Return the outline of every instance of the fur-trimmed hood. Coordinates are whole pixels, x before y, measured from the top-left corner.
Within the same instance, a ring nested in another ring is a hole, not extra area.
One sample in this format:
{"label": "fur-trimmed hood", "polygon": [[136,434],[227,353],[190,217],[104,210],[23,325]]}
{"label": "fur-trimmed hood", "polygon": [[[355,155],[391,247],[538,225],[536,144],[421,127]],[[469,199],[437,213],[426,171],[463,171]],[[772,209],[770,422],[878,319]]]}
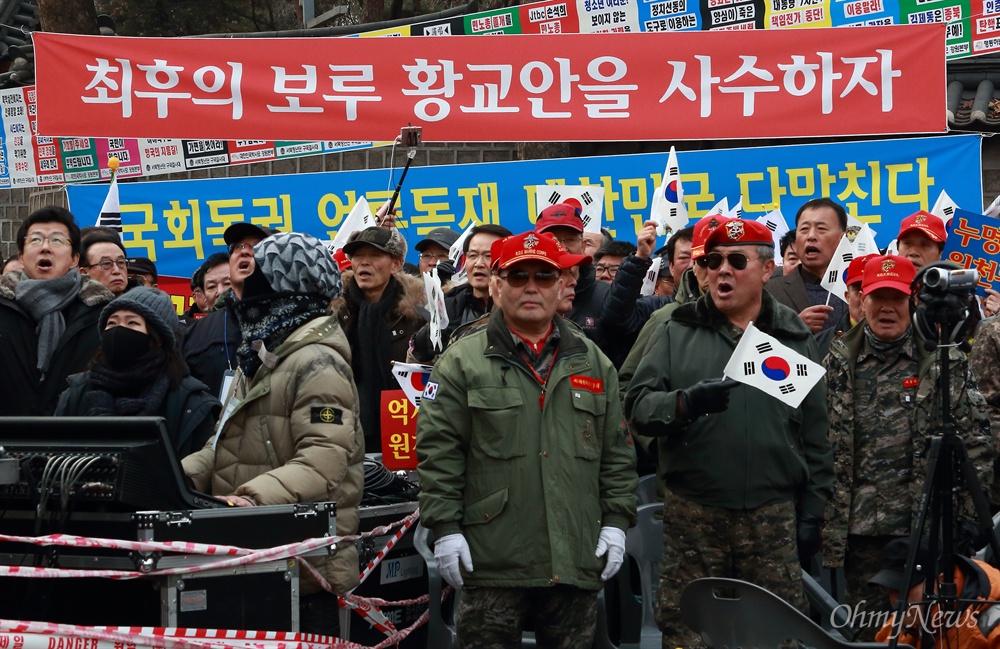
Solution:
{"label": "fur-trimmed hood", "polygon": [[[424,322],[424,318],[420,314],[418,307],[424,307],[426,303],[423,281],[404,272],[399,272],[394,275],[397,282],[397,290],[399,297],[395,310],[396,319]],[[344,277],[344,291],[342,296],[331,303],[332,313],[339,313],[346,309],[356,311],[358,307],[350,305],[347,298],[348,294],[348,285],[354,283],[353,273],[350,277]]]}
{"label": "fur-trimmed hood", "polygon": [[[86,275],[81,275],[82,282],[78,298],[88,306],[95,306],[110,302],[115,296],[103,284]],[[16,301],[16,287],[23,280],[27,278],[23,271],[12,271],[0,276],[0,297],[12,301]]]}

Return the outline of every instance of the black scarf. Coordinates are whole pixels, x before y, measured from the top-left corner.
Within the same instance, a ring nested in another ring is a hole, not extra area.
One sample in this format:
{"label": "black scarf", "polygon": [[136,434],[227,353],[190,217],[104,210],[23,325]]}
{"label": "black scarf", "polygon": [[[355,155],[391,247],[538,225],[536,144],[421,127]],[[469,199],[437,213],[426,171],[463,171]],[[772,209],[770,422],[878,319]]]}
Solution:
{"label": "black scarf", "polygon": [[82,409],[86,416],[150,416],[160,414],[160,409],[169,388],[169,379],[166,373],[167,353],[163,348],[155,348],[143,356],[130,368],[123,370],[114,369],[102,362],[98,362],[93,365],[88,376],[88,386],[82,397]]}
{"label": "black scarf", "polygon": [[262,364],[261,356],[251,347],[255,341],[260,340],[267,351],[273,352],[288,338],[291,333],[309,321],[325,315],[329,302],[328,298],[315,294],[308,294],[283,292],[262,295],[243,300],[230,307],[241,331],[242,342],[237,350],[237,355],[241,366],[248,379],[253,377]]}
{"label": "black scarf", "polygon": [[378,452],[380,448],[380,405],[381,391],[397,385],[391,369],[391,341],[388,327],[385,320],[387,314],[392,314],[398,300],[398,284],[395,277],[391,277],[379,301],[371,303],[353,280],[348,283],[348,298],[352,308],[358,311],[355,325],[350,332],[354,374],[359,393],[359,404],[367,452]]}

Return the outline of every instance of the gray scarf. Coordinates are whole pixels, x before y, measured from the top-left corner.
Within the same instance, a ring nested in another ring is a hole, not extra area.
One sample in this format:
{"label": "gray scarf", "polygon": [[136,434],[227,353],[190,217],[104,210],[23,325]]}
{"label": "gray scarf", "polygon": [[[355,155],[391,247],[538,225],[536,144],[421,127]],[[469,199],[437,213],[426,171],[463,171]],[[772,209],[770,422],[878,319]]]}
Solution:
{"label": "gray scarf", "polygon": [[82,284],[82,279],[77,269],[73,268],[62,278],[48,280],[22,279],[15,288],[16,303],[25,310],[37,323],[36,332],[38,336],[37,367],[40,371],[42,381],[49,368],[54,351],[65,330],[65,321],[62,310],[78,297]]}

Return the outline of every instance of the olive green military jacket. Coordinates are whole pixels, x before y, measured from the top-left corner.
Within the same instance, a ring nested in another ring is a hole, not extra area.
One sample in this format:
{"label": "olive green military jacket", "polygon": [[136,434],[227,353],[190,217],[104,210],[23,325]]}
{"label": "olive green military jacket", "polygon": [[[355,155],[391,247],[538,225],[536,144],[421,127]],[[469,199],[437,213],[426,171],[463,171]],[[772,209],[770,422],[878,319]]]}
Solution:
{"label": "olive green military jacket", "polygon": [[469,543],[474,572],[462,574],[466,586],[531,587],[565,584],[596,591],[604,586],[600,576],[607,558],[594,556],[601,526],[628,529],[636,521],[636,491],[635,450],[621,414],[615,368],[593,343],[559,317],[553,320],[559,336],[558,351],[547,380],[544,403],[540,408],[541,386],[516,349],[500,310],[493,313],[486,329],[471,334],[449,345],[434,367],[421,402],[417,432],[422,523],[439,537],[462,532]]}
{"label": "olive green military jacket", "polygon": [[[833,486],[832,456],[827,434],[825,381],[818,382],[796,409],[756,388],[742,384],[731,389],[728,410],[688,421],[676,415],[677,394],[683,389],[709,378],[721,378],[741,335],[715,307],[709,294],[694,302],[681,305],[651,335],[644,357],[639,363],[626,394],[625,410],[632,426],[639,434],[658,437],[658,469],[670,491],[702,505],[743,510],[794,500],[801,515],[822,517]],[[753,325],[798,353],[819,362],[818,347],[807,327],[793,310],[778,303],[769,293],[763,293],[761,310]]]}

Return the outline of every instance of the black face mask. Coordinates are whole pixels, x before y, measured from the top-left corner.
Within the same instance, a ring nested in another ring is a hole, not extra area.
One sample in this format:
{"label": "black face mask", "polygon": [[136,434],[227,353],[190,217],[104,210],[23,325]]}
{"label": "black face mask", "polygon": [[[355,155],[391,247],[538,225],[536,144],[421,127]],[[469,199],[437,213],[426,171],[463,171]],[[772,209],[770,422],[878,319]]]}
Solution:
{"label": "black face mask", "polygon": [[124,369],[136,364],[138,360],[150,351],[150,337],[145,333],[123,326],[115,326],[104,331],[101,338],[101,348],[107,365],[114,369]]}

